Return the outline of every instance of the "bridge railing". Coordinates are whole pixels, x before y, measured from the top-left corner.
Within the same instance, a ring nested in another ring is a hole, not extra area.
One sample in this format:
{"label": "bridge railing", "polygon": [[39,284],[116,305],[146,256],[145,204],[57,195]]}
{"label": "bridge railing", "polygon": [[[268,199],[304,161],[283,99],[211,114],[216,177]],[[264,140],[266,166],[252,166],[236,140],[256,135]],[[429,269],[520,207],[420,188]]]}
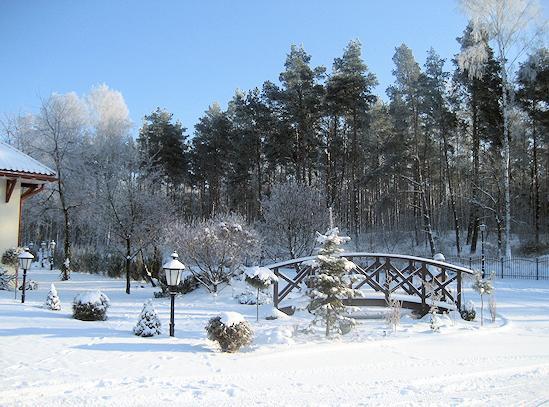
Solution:
{"label": "bridge railing", "polygon": [[[381,253],[348,252],[340,254],[357,265],[351,272],[355,278],[350,288],[358,289],[368,287],[379,293],[383,294],[384,299],[373,300],[349,299],[349,303],[353,305],[381,305],[388,302],[392,295],[404,294],[407,298],[406,307],[419,309],[426,313],[428,309],[433,296],[439,296],[442,303],[454,305],[461,309],[462,303],[462,286],[464,276],[469,276],[474,273],[471,269],[456,265],[429,259],[411,256]],[[280,302],[287,298],[290,293],[301,288],[315,271],[311,263],[317,256],[311,256],[280,262],[266,266],[278,276],[279,280],[273,287],[273,300],[275,307],[280,308]],[[290,274],[289,269],[293,269],[295,273]]]}

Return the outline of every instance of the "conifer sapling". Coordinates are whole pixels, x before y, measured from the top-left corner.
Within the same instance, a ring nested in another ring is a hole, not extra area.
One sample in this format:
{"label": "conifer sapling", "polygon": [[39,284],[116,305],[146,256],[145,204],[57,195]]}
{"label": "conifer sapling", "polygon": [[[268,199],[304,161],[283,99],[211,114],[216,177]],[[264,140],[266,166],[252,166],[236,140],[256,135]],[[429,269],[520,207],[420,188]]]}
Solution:
{"label": "conifer sapling", "polygon": [[322,245],[318,252],[317,260],[312,261],[313,273],[309,281],[311,287],[308,292],[310,299],[308,310],[315,315],[313,324],[322,323],[326,328],[326,336],[330,336],[330,332],[333,328],[339,333],[346,331],[354,324],[354,320],[345,316],[346,307],[343,303],[343,299],[357,297],[361,292],[350,287],[352,281],[350,273],[355,267],[354,263],[339,255],[343,250],[338,247],[349,241],[349,237],[339,235],[339,228],[331,228],[323,235],[318,233],[317,242]]}
{"label": "conifer sapling", "polygon": [[138,321],[136,325],[133,329],[134,335],[145,337],[149,337],[161,334],[161,322],[157,313],[154,308],[151,300],[147,300],[144,304]]}
{"label": "conifer sapling", "polygon": [[56,310],[61,310],[61,305],[55,285],[52,282],[45,304],[48,309],[58,311]]}

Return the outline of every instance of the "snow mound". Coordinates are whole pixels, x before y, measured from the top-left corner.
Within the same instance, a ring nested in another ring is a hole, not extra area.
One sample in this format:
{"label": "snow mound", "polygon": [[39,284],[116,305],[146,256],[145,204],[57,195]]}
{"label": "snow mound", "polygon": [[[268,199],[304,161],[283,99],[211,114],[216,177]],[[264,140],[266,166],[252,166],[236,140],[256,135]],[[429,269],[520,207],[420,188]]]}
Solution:
{"label": "snow mound", "polygon": [[277,281],[278,281],[278,277],[269,268],[265,267],[254,266],[246,268],[245,273],[249,278],[255,278],[262,281],[271,283]]}
{"label": "snow mound", "polygon": [[245,322],[245,318],[242,314],[235,312],[230,311],[226,312],[223,312],[219,314],[221,322],[226,326],[230,326],[237,325],[240,323]]}
{"label": "snow mound", "polygon": [[94,305],[108,307],[110,303],[109,298],[105,294],[98,290],[90,291],[77,294],[74,299],[74,304],[92,304]]}

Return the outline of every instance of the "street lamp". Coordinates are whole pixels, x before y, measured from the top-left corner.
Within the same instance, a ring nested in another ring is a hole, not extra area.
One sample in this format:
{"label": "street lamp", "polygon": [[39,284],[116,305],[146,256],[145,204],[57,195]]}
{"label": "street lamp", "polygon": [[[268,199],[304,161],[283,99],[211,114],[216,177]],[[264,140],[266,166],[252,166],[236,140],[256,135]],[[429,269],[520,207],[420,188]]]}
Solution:
{"label": "street lamp", "polygon": [[485,255],[484,238],[484,234],[487,228],[486,224],[483,223],[479,225],[479,226],[481,234],[481,262],[482,278],[485,278]]}
{"label": "street lamp", "polygon": [[43,269],[44,265],[44,260],[46,252],[46,243],[47,242],[43,241],[41,243],[41,266]]}
{"label": "street lamp", "polygon": [[165,272],[166,279],[170,294],[171,298],[171,305],[170,320],[169,335],[173,337],[174,335],[174,311],[175,303],[176,287],[179,283],[181,274],[181,272],[185,267],[178,259],[179,255],[175,251],[171,254],[172,260],[162,265]]}
{"label": "street lamp", "polygon": [[56,244],[57,243],[53,240],[51,240],[50,245],[50,257],[49,261],[50,265],[50,270],[53,270],[54,262],[54,256]]}
{"label": "street lamp", "polygon": [[23,269],[23,276],[22,295],[21,302],[23,303],[25,302],[25,298],[26,278],[27,270],[30,269],[34,256],[26,249],[25,251],[21,253],[18,257],[19,262],[19,266]]}

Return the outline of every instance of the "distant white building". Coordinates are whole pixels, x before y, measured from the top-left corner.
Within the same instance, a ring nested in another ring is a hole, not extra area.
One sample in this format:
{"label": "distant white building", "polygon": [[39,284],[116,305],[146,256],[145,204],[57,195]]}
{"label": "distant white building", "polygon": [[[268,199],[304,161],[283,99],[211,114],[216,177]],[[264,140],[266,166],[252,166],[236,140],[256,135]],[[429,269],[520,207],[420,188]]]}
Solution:
{"label": "distant white building", "polygon": [[56,172],[24,153],[5,143],[0,142],[0,256],[6,249],[15,247],[20,244],[20,233],[22,206],[25,200],[39,192],[43,189],[45,184],[56,180]]}

